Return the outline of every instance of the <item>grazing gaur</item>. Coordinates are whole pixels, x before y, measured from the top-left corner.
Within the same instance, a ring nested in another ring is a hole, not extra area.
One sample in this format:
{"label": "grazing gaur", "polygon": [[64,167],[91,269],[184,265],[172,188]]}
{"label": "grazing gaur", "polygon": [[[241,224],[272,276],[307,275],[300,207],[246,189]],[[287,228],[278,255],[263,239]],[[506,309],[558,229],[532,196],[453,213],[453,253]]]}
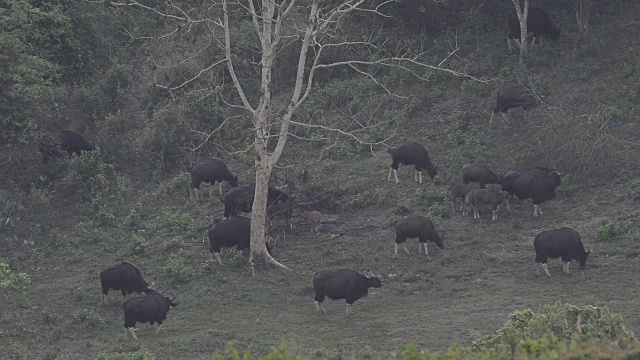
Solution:
{"label": "grazing gaur", "polygon": [[452,212],[454,212],[455,202],[459,197],[461,200],[460,211],[465,212],[465,197],[468,192],[475,189],[475,186],[466,184],[455,184],[450,187],[451,197],[451,202]]}
{"label": "grazing gaur", "polygon": [[[237,216],[240,212],[251,212],[255,193],[255,183],[246,186],[236,187],[226,191],[223,197],[223,202],[225,207],[224,214],[224,218],[228,218],[233,216]],[[267,208],[279,202],[286,202],[290,200],[290,197],[285,193],[275,188],[269,187],[268,189]]]}
{"label": "grazing gaur", "polygon": [[374,276],[367,270],[362,274],[353,270],[345,269],[335,271],[321,271],[314,274],[313,279],[313,286],[315,294],[315,304],[318,311],[326,312],[322,304],[326,296],[333,300],[345,299],[347,304],[346,315],[352,314],[352,306],[354,302],[368,294],[368,289],[372,287],[379,288],[383,285],[380,278]]}
{"label": "grazing gaur", "polygon": [[502,116],[506,122],[508,119],[506,113],[511,108],[523,107],[523,116],[526,121],[527,115],[527,111],[537,103],[536,97],[527,89],[522,86],[514,86],[505,88],[499,90],[496,97],[496,106],[493,108],[490,119],[490,127],[492,127],[493,116],[500,111]]}
{"label": "grazing gaur", "polygon": [[422,246],[424,246],[425,255],[429,254],[427,246],[427,241],[433,241],[440,249],[444,249],[443,241],[444,235],[440,237],[437,232],[434,225],[430,219],[426,217],[418,215],[410,215],[395,221],[394,224],[396,235],[394,246],[394,256],[398,256],[398,250],[399,244],[402,244],[403,248],[408,255],[409,252],[405,244],[406,238],[418,238],[419,242],[419,253],[422,253]]}
{"label": "grazing gaur", "polygon": [[[223,264],[220,256],[221,248],[237,246],[237,250],[244,250],[250,248],[251,219],[240,216],[236,216],[213,223],[208,229],[208,235],[210,243],[210,251],[216,258],[219,264]],[[271,254],[271,248],[267,242],[266,246],[268,253]]]}
{"label": "grazing gaur", "polygon": [[315,230],[315,234],[319,235],[319,229],[322,219],[322,214],[318,211],[305,211],[304,213],[303,211],[303,216],[308,220],[311,226],[311,233],[313,234]]}
{"label": "grazing gaur", "polygon": [[[550,18],[549,14],[544,9],[535,7],[530,7],[528,12],[527,21],[527,31],[533,34],[532,47],[535,43],[537,37],[541,46],[542,46],[542,36],[547,36],[556,42],[560,35],[560,28],[557,28]],[[520,23],[516,12],[512,11],[508,20],[508,33],[507,40],[509,51],[511,51],[511,45],[510,40],[514,40],[519,45],[521,38],[521,34]]]}
{"label": "grazing gaur", "polygon": [[154,291],[141,297],[129,298],[123,305],[125,322],[124,320],[125,336],[128,334],[134,339],[138,339],[135,333],[135,328],[136,323],[143,323],[148,322],[152,327],[155,323],[159,323],[155,333],[159,333],[161,326],[166,319],[167,315],[171,308],[177,306],[175,302],[175,294],[172,299]]}
{"label": "grazing gaur", "polygon": [[486,190],[486,184],[500,184],[500,179],[499,175],[495,174],[487,167],[483,165],[479,164],[466,164],[462,167],[463,183],[468,184],[471,182],[479,182],[481,188]]}
{"label": "grazing gaur", "polygon": [[391,181],[391,177],[392,171],[395,178],[395,182],[398,183],[397,171],[399,164],[408,165],[414,165],[415,169],[414,178],[416,182],[422,183],[422,171],[426,169],[432,181],[437,174],[437,167],[432,164],[425,148],[421,145],[417,143],[409,143],[407,142],[390,147],[388,150],[392,157],[392,163],[389,170],[388,181]]}
{"label": "grazing gaur", "polygon": [[[585,250],[581,240],[580,235],[576,230],[570,227],[561,227],[563,228],[543,231],[536,236],[534,240],[534,248],[536,252],[535,262],[541,265],[547,277],[551,276],[547,267],[547,262],[549,258],[562,258],[563,264],[563,270],[568,274],[571,260],[576,260],[583,269],[590,252]],[[540,275],[539,269],[536,265],[536,272]]]}
{"label": "grazing gaur", "polygon": [[59,142],[55,142],[51,137],[45,135],[40,140],[39,145],[39,149],[43,157],[42,163],[47,163],[50,158],[62,158],[64,151],[70,156],[75,153],[75,154],[80,155],[84,152],[90,152],[94,150],[94,146],[83,138],[80,134],[72,130],[66,129],[59,132]]}
{"label": "grazing gaur", "polygon": [[[532,198],[534,206],[534,218],[543,214],[540,205],[546,201],[554,199],[556,195],[555,190],[561,183],[561,172],[542,168],[535,168],[523,171],[513,170],[501,174],[501,178],[502,190],[507,192],[513,197],[520,199]],[[510,205],[507,198],[507,208],[510,212]]]}
{"label": "grazing gaur", "polygon": [[505,195],[502,193],[497,193],[484,189],[478,189],[470,191],[466,194],[465,201],[466,207],[465,216],[471,206],[473,207],[474,213],[474,219],[480,219],[479,211],[479,207],[484,204],[488,204],[491,205],[493,213],[492,220],[493,221],[497,220],[497,209],[500,204],[505,200]]}
{"label": "grazing gaur", "polygon": [[[462,215],[464,216],[468,215],[468,213],[470,209],[473,202],[474,192],[477,190],[481,190],[479,189],[473,189],[467,192],[462,200],[463,204],[462,209]],[[475,212],[474,214],[474,219],[475,217]]]}
{"label": "grazing gaur", "polygon": [[123,301],[127,294],[136,293],[149,293],[155,291],[155,279],[149,284],[144,280],[138,268],[134,265],[128,262],[123,262],[104,269],[100,273],[100,280],[101,282],[103,303],[106,304],[106,297],[110,289],[117,290],[121,290]]}
{"label": "grazing gaur", "polygon": [[226,164],[221,159],[206,159],[208,160],[203,160],[195,164],[190,168],[191,184],[190,186],[197,200],[199,196],[198,192],[201,182],[209,183],[213,187],[216,181],[218,182],[219,186],[220,195],[222,195],[222,181],[227,181],[231,187],[238,187],[238,178],[229,171]]}
{"label": "grazing gaur", "polygon": [[267,207],[267,218],[271,224],[274,217],[280,216],[285,218],[287,226],[291,229],[293,229],[293,224],[291,221],[293,214],[294,207],[296,206],[296,202],[293,197],[289,197],[289,201],[278,202]]}

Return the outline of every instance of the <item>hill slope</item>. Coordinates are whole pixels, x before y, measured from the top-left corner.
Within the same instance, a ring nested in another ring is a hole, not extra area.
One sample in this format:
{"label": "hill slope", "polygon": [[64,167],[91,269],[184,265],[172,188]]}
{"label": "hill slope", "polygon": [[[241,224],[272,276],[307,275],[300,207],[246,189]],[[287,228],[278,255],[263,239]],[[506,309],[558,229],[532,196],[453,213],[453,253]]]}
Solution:
{"label": "hill slope", "polygon": [[[4,290],[0,329],[0,355],[7,357],[78,359],[145,349],[163,359],[207,358],[230,342],[239,348],[262,354],[285,337],[296,351],[311,358],[340,358],[360,352],[366,344],[382,352],[399,349],[409,342],[431,350],[444,350],[456,343],[464,346],[501,326],[511,311],[562,301],[608,307],[622,314],[631,330],[640,331],[640,320],[637,316],[636,275],[640,269],[637,194],[631,181],[637,174],[637,166],[599,181],[582,182],[569,172],[556,200],[543,204],[544,216],[534,219],[531,202],[518,203],[511,214],[500,208],[498,221],[492,222],[486,210],[479,221],[450,211],[446,194],[449,182],[457,181],[462,162],[482,161],[498,171],[550,161],[536,157],[540,139],[536,123],[553,117],[553,110],[582,108],[594,114],[603,103],[614,109],[611,121],[617,132],[626,128],[632,142],[637,127],[636,110],[628,105],[639,68],[625,68],[630,58],[614,54],[639,54],[636,19],[627,19],[638,6],[631,4],[615,23],[595,28],[593,42],[577,53],[559,51],[577,36],[569,31],[560,43],[532,51],[530,68],[542,78],[538,84],[548,92],[550,107],[541,106],[523,127],[518,109],[510,114],[511,120],[490,131],[488,127],[489,107],[496,83],[469,89],[435,79],[432,85],[444,89],[440,97],[408,118],[396,138],[425,142],[432,158],[440,160],[437,182],[413,183],[412,168],[400,167],[400,185],[385,181],[390,160],[385,150],[326,159],[309,167],[311,182],[299,185],[299,201],[310,202],[322,194],[327,202],[319,209],[330,219],[321,226],[321,235],[310,235],[308,225],[298,217],[291,232],[279,224],[272,231],[275,258],[292,268],[292,273],[262,267],[251,277],[245,258],[231,252],[224,253],[225,266],[209,260],[207,244],[202,242],[204,230],[221,207],[216,197],[196,203],[185,198],[184,179],[137,187],[123,185],[105,213],[94,217],[89,204],[56,190],[38,206],[30,207],[13,233],[2,233],[0,260],[10,263],[14,271],[28,273],[32,283],[23,289]],[[124,259],[137,264],[147,278],[155,277],[160,290],[176,292],[178,304],[157,336],[141,325],[138,342],[124,338],[119,293],[110,293],[108,306],[100,305],[99,269]],[[327,316],[315,312],[310,280],[315,271],[341,268],[368,269],[383,275],[385,284],[354,304],[354,316],[344,317],[345,303],[326,300]],[[540,230],[569,225],[579,230],[587,247],[593,250],[584,271],[574,264],[570,275],[562,274],[559,261],[550,263],[551,279],[535,275],[533,238]],[[429,244],[430,256],[418,255],[416,240],[407,242],[412,253],[393,258],[393,220],[405,214],[428,211],[446,235],[444,252]],[[502,51],[503,34],[494,34],[480,53],[512,64],[517,56]],[[435,92],[407,89],[417,100],[432,101]],[[292,149],[315,153],[306,145],[292,142]],[[628,159],[638,159],[637,147],[630,147]],[[502,77],[501,83],[513,82],[513,77]],[[535,59],[554,59],[552,65]],[[621,158],[610,159],[618,166]]]}

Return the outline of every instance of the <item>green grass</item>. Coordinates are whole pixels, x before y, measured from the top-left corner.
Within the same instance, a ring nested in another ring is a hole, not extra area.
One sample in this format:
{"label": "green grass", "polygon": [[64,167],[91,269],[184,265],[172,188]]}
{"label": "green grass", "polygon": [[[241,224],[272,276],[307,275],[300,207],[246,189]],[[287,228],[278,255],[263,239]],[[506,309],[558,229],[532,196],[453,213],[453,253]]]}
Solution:
{"label": "green grass", "polygon": [[[69,244],[45,254],[36,271],[24,248],[16,251],[18,271],[30,274],[33,283],[22,291],[14,290],[4,294],[4,307],[0,328],[8,340],[0,349],[6,352],[10,343],[30,358],[42,358],[54,353],[87,357],[103,352],[128,352],[145,349],[164,358],[205,358],[231,341],[237,348],[263,354],[285,337],[293,349],[311,358],[333,358],[359,353],[366,344],[381,352],[401,349],[407,342],[429,350],[444,350],[456,343],[464,345],[499,328],[513,310],[538,307],[560,300],[581,305],[607,305],[614,311],[622,313],[631,329],[637,330],[635,287],[640,260],[633,252],[633,236],[620,236],[605,243],[595,241],[598,218],[612,215],[610,210],[624,205],[602,193],[597,210],[588,206],[587,190],[571,197],[561,197],[545,205],[543,217],[534,219],[532,203],[515,204],[512,214],[500,208],[498,221],[491,223],[489,210],[478,220],[456,214],[440,221],[447,234],[444,252],[429,243],[430,257],[417,254],[417,240],[407,242],[411,253],[392,258],[394,233],[388,221],[398,217],[392,204],[402,198],[413,211],[428,205],[420,194],[438,192],[430,180],[419,186],[406,176],[410,169],[401,169],[402,183],[386,183],[385,158],[371,159],[380,171],[365,179],[356,176],[359,169],[344,167],[336,179],[356,188],[366,182],[379,184],[371,188],[390,196],[366,207],[324,214],[334,220],[322,225],[322,236],[309,235],[307,224],[297,217],[295,229],[279,240],[273,256],[293,269],[292,273],[260,266],[256,276],[251,276],[245,257],[223,253],[224,266],[208,261],[208,250],[191,223],[206,224],[203,208],[181,197],[167,197],[155,201],[158,216],[140,220],[132,228],[93,228],[83,225],[60,229]],[[173,310],[158,336],[141,324],[138,342],[124,338],[119,293],[110,293],[108,306],[100,305],[99,269],[124,259],[137,263],[147,278],[155,276],[160,290],[176,292],[178,307]],[[354,304],[354,316],[344,317],[345,302],[326,300],[327,317],[315,312],[310,279],[315,271],[340,268],[367,269],[384,276],[384,286]],[[550,263],[551,279],[536,276],[532,240],[537,231],[569,224],[581,230],[586,246],[594,249],[585,269],[580,271],[574,262],[570,276],[562,273],[560,261]],[[130,249],[131,231],[147,236],[144,252],[126,256],[121,248]],[[182,239],[167,247],[167,236],[179,236],[176,227],[184,228]],[[37,247],[50,241],[46,235],[38,239]]]}
{"label": "green grass", "polygon": [[[500,328],[512,311],[563,301],[579,305],[606,305],[614,312],[620,312],[631,330],[639,332],[637,278],[640,268],[637,198],[638,185],[621,176],[605,186],[571,179],[563,184],[556,199],[543,205],[544,216],[534,219],[532,202],[516,203],[511,214],[501,207],[495,222],[486,208],[478,221],[448,210],[447,185],[460,180],[460,165],[472,161],[487,163],[497,172],[545,161],[528,157],[532,147],[519,110],[512,112],[508,123],[498,116],[496,130],[488,130],[489,103],[498,84],[472,86],[473,97],[461,90],[471,86],[451,81],[420,89],[404,89],[416,104],[429,104],[429,110],[417,105],[394,141],[422,141],[440,169],[436,186],[424,173],[422,185],[413,182],[413,167],[400,166],[398,184],[386,181],[390,160],[385,148],[375,149],[375,157],[359,146],[309,166],[311,182],[299,185],[302,195],[297,201],[321,200],[320,211],[329,219],[321,225],[321,235],[310,235],[309,226],[300,216],[294,219],[295,230],[284,232],[281,224],[270,234],[278,238],[273,257],[292,268],[291,273],[259,265],[256,276],[251,276],[246,257],[223,251],[224,266],[210,260],[207,244],[202,242],[206,226],[222,214],[216,188],[212,199],[204,190],[200,201],[188,200],[184,177],[136,188],[131,185],[123,198],[104,207],[109,221],[97,218],[87,202],[74,197],[73,183],[58,186],[16,223],[16,230],[0,232],[0,260],[10,263],[14,272],[28,274],[32,283],[15,289],[0,288],[0,358],[57,359],[93,359],[99,354],[127,354],[148,351],[163,359],[206,359],[230,342],[237,348],[264,355],[284,337],[295,353],[312,358],[339,359],[362,352],[366,344],[383,353],[400,350],[409,342],[421,349],[445,350],[457,343],[464,346]],[[136,263],[148,280],[155,278],[159,290],[176,292],[178,304],[157,336],[141,324],[137,342],[124,337],[121,295],[111,292],[107,306],[100,304],[99,270],[124,260]],[[585,108],[601,106],[602,94],[623,80],[595,65],[605,63],[615,69],[616,47],[637,47],[637,36],[618,37],[609,44],[600,36],[591,44],[591,59],[580,64],[600,85],[591,93],[585,91],[590,85],[569,65],[573,52],[561,53],[562,43],[539,49],[528,65],[537,72],[559,69],[540,78],[554,95],[572,93],[563,87],[572,87]],[[367,269],[383,276],[384,285],[355,303],[353,316],[345,317],[345,301],[326,301],[327,316],[316,313],[310,279],[316,271],[342,268]],[[573,262],[570,275],[565,275],[558,260],[550,262],[551,279],[536,275],[532,242],[538,231],[570,225],[581,233],[586,247],[593,250],[583,271]],[[444,252],[429,243],[430,256],[417,254],[417,240],[408,240],[410,253],[393,258],[393,220],[407,214],[429,212],[446,236]],[[487,54],[503,63],[500,84],[513,82],[515,53],[506,53],[503,34],[488,37],[475,59]],[[317,151],[291,140],[297,152],[309,151],[309,158],[317,158]],[[596,35],[615,33],[615,27],[605,26]],[[532,124],[546,113],[538,110],[528,121]],[[577,35],[568,31],[561,40],[568,42]],[[493,69],[495,64],[480,64]]]}

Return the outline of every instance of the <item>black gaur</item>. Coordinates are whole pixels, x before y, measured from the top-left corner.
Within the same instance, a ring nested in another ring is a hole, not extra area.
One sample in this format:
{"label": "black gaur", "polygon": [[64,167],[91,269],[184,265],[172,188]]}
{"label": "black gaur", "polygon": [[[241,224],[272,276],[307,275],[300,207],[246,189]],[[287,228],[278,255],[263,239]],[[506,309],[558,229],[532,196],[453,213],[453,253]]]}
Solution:
{"label": "black gaur", "polygon": [[437,167],[432,164],[427,152],[423,146],[414,142],[407,142],[390,147],[388,150],[392,157],[392,163],[389,170],[388,181],[391,181],[391,175],[393,171],[395,182],[399,183],[397,172],[399,164],[408,165],[414,165],[415,169],[414,178],[416,182],[422,183],[422,171],[426,169],[432,181],[437,174]]}
{"label": "black gaur", "polygon": [[229,171],[225,162],[219,159],[206,159],[208,160],[203,160],[193,165],[190,169],[191,182],[190,186],[194,193],[197,200],[199,196],[198,192],[201,182],[209,183],[212,187],[216,181],[219,183],[219,191],[222,196],[222,181],[227,181],[231,187],[238,187],[238,178]]}
{"label": "black gaur", "polygon": [[172,299],[156,292],[153,292],[141,297],[130,298],[123,304],[124,314],[124,322],[125,334],[129,334],[132,338],[137,339],[135,332],[135,327],[136,323],[143,323],[148,322],[152,326],[157,322],[159,327],[155,330],[157,335],[171,308],[177,306],[175,299],[175,294]]}
{"label": "black gaur", "polygon": [[[538,44],[542,45],[542,36],[547,36],[554,41],[557,41],[560,35],[561,29],[553,23],[549,15],[544,9],[536,7],[530,7],[528,11],[527,22],[527,32],[533,34],[532,47],[535,43],[536,38],[540,39]],[[510,15],[508,21],[508,31],[507,42],[510,51],[511,49],[510,39],[519,44],[521,40],[521,29],[519,20],[516,12],[514,10]]]}
{"label": "black gaur", "polygon": [[422,253],[422,246],[424,246],[425,255],[428,255],[427,241],[434,241],[440,249],[444,249],[443,241],[444,233],[442,237],[438,234],[432,221],[428,217],[417,215],[410,215],[402,218],[394,222],[396,237],[394,245],[394,256],[397,256],[399,244],[401,243],[406,253],[410,254],[405,244],[406,238],[418,238],[419,242],[419,253]]}
{"label": "black gaur", "polygon": [[359,299],[367,295],[370,287],[379,288],[383,285],[380,278],[374,276],[368,270],[361,274],[353,270],[345,269],[336,271],[321,271],[314,274],[313,279],[313,286],[315,294],[315,304],[318,311],[326,312],[322,304],[326,296],[333,300],[345,299],[347,304],[346,315],[352,314],[352,304]]}
{"label": "black gaur", "polygon": [[[536,254],[535,260],[539,265],[540,263],[548,278],[551,276],[547,267],[547,262],[549,258],[562,258],[563,264],[563,270],[568,274],[571,260],[576,260],[584,268],[590,252],[585,250],[581,240],[580,235],[576,230],[570,227],[561,227],[563,228],[543,231],[536,236],[534,240],[534,247]],[[536,265],[536,269],[539,275],[539,269]]]}
{"label": "black gaur", "polygon": [[110,289],[117,290],[121,290],[123,301],[127,294],[144,292],[145,293],[153,292],[155,288],[155,278],[150,285],[144,280],[138,268],[134,265],[128,262],[123,262],[104,269],[100,272],[100,278],[104,303],[106,304],[106,297]]}
{"label": "black gaur", "polygon": [[267,210],[266,216],[269,221],[270,226],[274,217],[284,217],[288,228],[293,229],[293,223],[290,221],[293,215],[293,211],[296,205],[296,202],[294,198],[290,197],[288,201],[278,202],[267,207],[266,212]]}
{"label": "black gaur", "polygon": [[59,158],[63,156],[63,153],[67,153],[70,157],[73,154],[81,155],[84,152],[89,152],[94,150],[94,146],[86,140],[78,133],[72,130],[66,129],[60,131],[58,135],[59,139],[59,142],[54,141],[51,137],[44,135],[39,142],[39,149],[43,157],[43,163],[47,163],[51,157],[55,158]]}
{"label": "black gaur", "polygon": [[[534,218],[543,214],[540,205],[546,201],[554,199],[556,195],[555,190],[561,183],[561,174],[559,171],[542,168],[535,168],[523,171],[513,170],[501,174],[501,178],[502,190],[519,199],[523,199],[532,198],[534,206]],[[510,206],[507,199],[507,209],[510,210]]]}
{"label": "black gaur", "polygon": [[[225,192],[223,199],[224,207],[224,218],[236,216],[241,212],[251,212],[253,204],[255,192],[255,183],[249,185],[240,187],[233,188]],[[268,187],[267,208],[279,202],[286,202],[290,200],[290,197],[284,192],[272,187]]]}
{"label": "black gaur", "polygon": [[537,103],[535,96],[529,90],[522,86],[514,86],[505,88],[499,90],[496,96],[496,105],[492,110],[489,127],[492,127],[493,116],[500,111],[502,116],[506,122],[508,119],[506,113],[511,108],[523,107],[523,116],[526,121],[527,111]]}
{"label": "black gaur", "polygon": [[[230,247],[237,246],[237,250],[244,250],[250,248],[251,219],[241,216],[237,216],[222,220],[212,224],[208,230],[208,235],[210,243],[210,251],[216,258],[220,265],[222,265],[222,261],[220,255],[221,247]],[[271,248],[267,242],[266,246],[268,253],[271,254]]]}

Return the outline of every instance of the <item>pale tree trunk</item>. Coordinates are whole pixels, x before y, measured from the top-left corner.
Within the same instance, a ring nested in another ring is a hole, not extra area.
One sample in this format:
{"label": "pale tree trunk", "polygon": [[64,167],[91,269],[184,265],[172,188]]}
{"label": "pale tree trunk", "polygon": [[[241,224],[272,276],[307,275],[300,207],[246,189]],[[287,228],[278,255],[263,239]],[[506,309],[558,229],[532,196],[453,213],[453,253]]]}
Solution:
{"label": "pale tree trunk", "polygon": [[[259,101],[257,109],[253,112],[252,121],[254,125],[255,139],[254,147],[256,152],[255,167],[255,186],[254,202],[252,206],[251,221],[250,262],[253,268],[254,259],[259,256],[264,257],[269,263],[288,270],[290,269],[272,258],[266,248],[266,212],[269,181],[273,167],[281,154],[268,154],[269,124],[269,112],[271,104],[271,91],[272,73],[276,50],[272,35],[274,23],[268,20],[273,19],[275,7],[274,2],[267,0],[262,1],[262,30],[259,30],[258,21],[254,18],[254,24],[258,30],[262,49],[261,68],[261,83],[259,93]],[[248,1],[254,14],[253,1]]]}
{"label": "pale tree trunk", "polygon": [[519,63],[524,65],[524,59],[527,54],[527,34],[528,30],[527,27],[527,23],[529,7],[529,0],[525,0],[521,9],[520,4],[520,0],[512,0],[519,20],[521,36],[520,37],[520,54]]}
{"label": "pale tree trunk", "polygon": [[590,11],[592,3],[592,0],[575,0],[576,19],[580,35],[586,34],[589,32],[589,28],[588,23]]}

